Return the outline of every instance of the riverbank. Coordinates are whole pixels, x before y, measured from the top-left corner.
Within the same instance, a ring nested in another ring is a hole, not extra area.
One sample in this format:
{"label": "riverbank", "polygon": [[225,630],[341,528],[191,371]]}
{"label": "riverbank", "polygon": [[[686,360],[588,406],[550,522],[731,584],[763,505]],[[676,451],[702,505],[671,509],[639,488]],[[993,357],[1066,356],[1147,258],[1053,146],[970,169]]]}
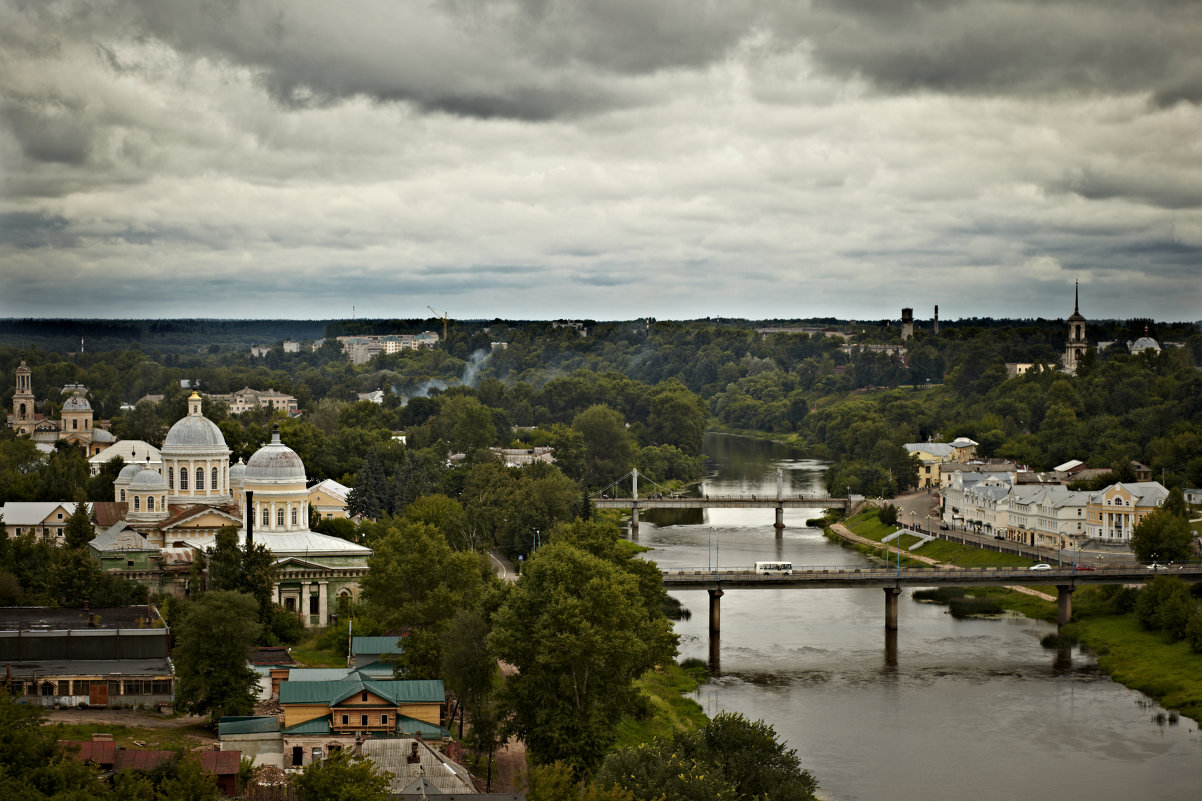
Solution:
{"label": "riverbank", "polygon": [[[1081,587],[1074,604],[1078,612],[1062,633],[1087,648],[1096,656],[1099,666],[1115,681],[1152,698],[1168,710],[1202,723],[1202,654],[1193,653],[1185,642],[1166,643],[1160,633],[1143,630],[1132,613],[1121,614],[1107,613],[1108,607],[1097,587]],[[845,522],[831,522],[825,527],[829,537],[877,558],[896,560],[899,549],[879,541],[898,528],[880,523],[875,510],[867,510]],[[903,537],[897,539],[901,548],[903,564],[925,564],[951,567],[987,563],[1029,564],[1030,560],[942,541],[928,543],[922,547],[934,556],[925,556],[906,551],[907,543]],[[1036,619],[1056,622],[1055,597],[1027,587],[1010,586],[995,588],[972,588],[973,595],[992,600],[1002,608]]]}

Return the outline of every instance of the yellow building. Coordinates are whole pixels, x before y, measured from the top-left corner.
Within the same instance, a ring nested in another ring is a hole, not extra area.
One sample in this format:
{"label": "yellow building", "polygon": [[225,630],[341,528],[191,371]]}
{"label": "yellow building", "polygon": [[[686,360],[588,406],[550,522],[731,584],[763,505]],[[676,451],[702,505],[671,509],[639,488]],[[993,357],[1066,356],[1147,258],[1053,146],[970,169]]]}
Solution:
{"label": "yellow building", "polygon": [[1086,527],[1089,537],[1103,542],[1129,544],[1133,529],[1145,516],[1162,507],[1169,491],[1158,482],[1115,483],[1091,495],[1086,508]]}

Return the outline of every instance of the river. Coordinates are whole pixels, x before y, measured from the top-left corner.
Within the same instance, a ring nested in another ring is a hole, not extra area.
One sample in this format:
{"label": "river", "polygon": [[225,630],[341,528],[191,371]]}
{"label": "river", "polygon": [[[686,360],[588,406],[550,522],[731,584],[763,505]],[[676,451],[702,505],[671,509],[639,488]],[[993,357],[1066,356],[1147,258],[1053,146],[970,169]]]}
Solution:
{"label": "river", "polygon": [[[721,600],[720,670],[696,695],[708,715],[729,711],[769,722],[820,782],[822,797],[831,801],[890,801],[1052,799],[1184,799],[1202,792],[1202,737],[1195,722],[1184,717],[1175,725],[1156,722],[1159,706],[1104,676],[1091,655],[1075,649],[1067,659],[1041,647],[1039,640],[1055,626],[1015,616],[955,621],[942,606],[915,602],[909,589],[900,597],[899,630],[894,648],[885,640],[883,592],[878,589],[728,590]],[[776,537],[772,510],[715,509],[689,514],[654,511],[644,514],[638,542],[654,549],[646,555],[664,567],[751,566],[754,561],[781,559],[800,565],[862,565],[868,559],[830,542],[804,522],[821,510],[785,510],[786,529]],[[779,445],[720,435],[707,435],[707,476],[700,490],[707,494],[775,494],[777,467],[785,469],[786,492],[822,492],[822,463],[800,459]],[[673,592],[693,614],[677,623],[682,657],[710,658],[705,591]]]}

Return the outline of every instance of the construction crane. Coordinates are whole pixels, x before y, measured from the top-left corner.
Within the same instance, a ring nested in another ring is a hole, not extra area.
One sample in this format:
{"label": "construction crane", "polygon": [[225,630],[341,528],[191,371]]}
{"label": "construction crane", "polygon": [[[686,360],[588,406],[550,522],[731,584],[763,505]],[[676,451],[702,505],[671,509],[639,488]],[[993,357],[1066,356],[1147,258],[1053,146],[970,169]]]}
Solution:
{"label": "construction crane", "polygon": [[447,336],[447,312],[440,312],[427,304],[427,307],[435,316],[437,320],[440,314],[443,325],[443,340],[445,344]]}

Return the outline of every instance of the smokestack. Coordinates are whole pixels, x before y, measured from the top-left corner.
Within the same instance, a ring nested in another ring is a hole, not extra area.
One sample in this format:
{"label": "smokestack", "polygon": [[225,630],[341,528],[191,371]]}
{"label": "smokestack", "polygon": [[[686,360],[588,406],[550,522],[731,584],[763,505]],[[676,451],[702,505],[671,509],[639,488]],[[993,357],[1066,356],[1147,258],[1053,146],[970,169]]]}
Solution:
{"label": "smokestack", "polygon": [[249,490],[245,492],[246,500],[245,511],[244,511],[246,523],[246,549],[248,553],[253,547],[254,510],[253,507],[253,491]]}
{"label": "smokestack", "polygon": [[934,307],[933,334],[938,335],[939,333],[939,319],[938,314],[939,308],[936,304]]}

